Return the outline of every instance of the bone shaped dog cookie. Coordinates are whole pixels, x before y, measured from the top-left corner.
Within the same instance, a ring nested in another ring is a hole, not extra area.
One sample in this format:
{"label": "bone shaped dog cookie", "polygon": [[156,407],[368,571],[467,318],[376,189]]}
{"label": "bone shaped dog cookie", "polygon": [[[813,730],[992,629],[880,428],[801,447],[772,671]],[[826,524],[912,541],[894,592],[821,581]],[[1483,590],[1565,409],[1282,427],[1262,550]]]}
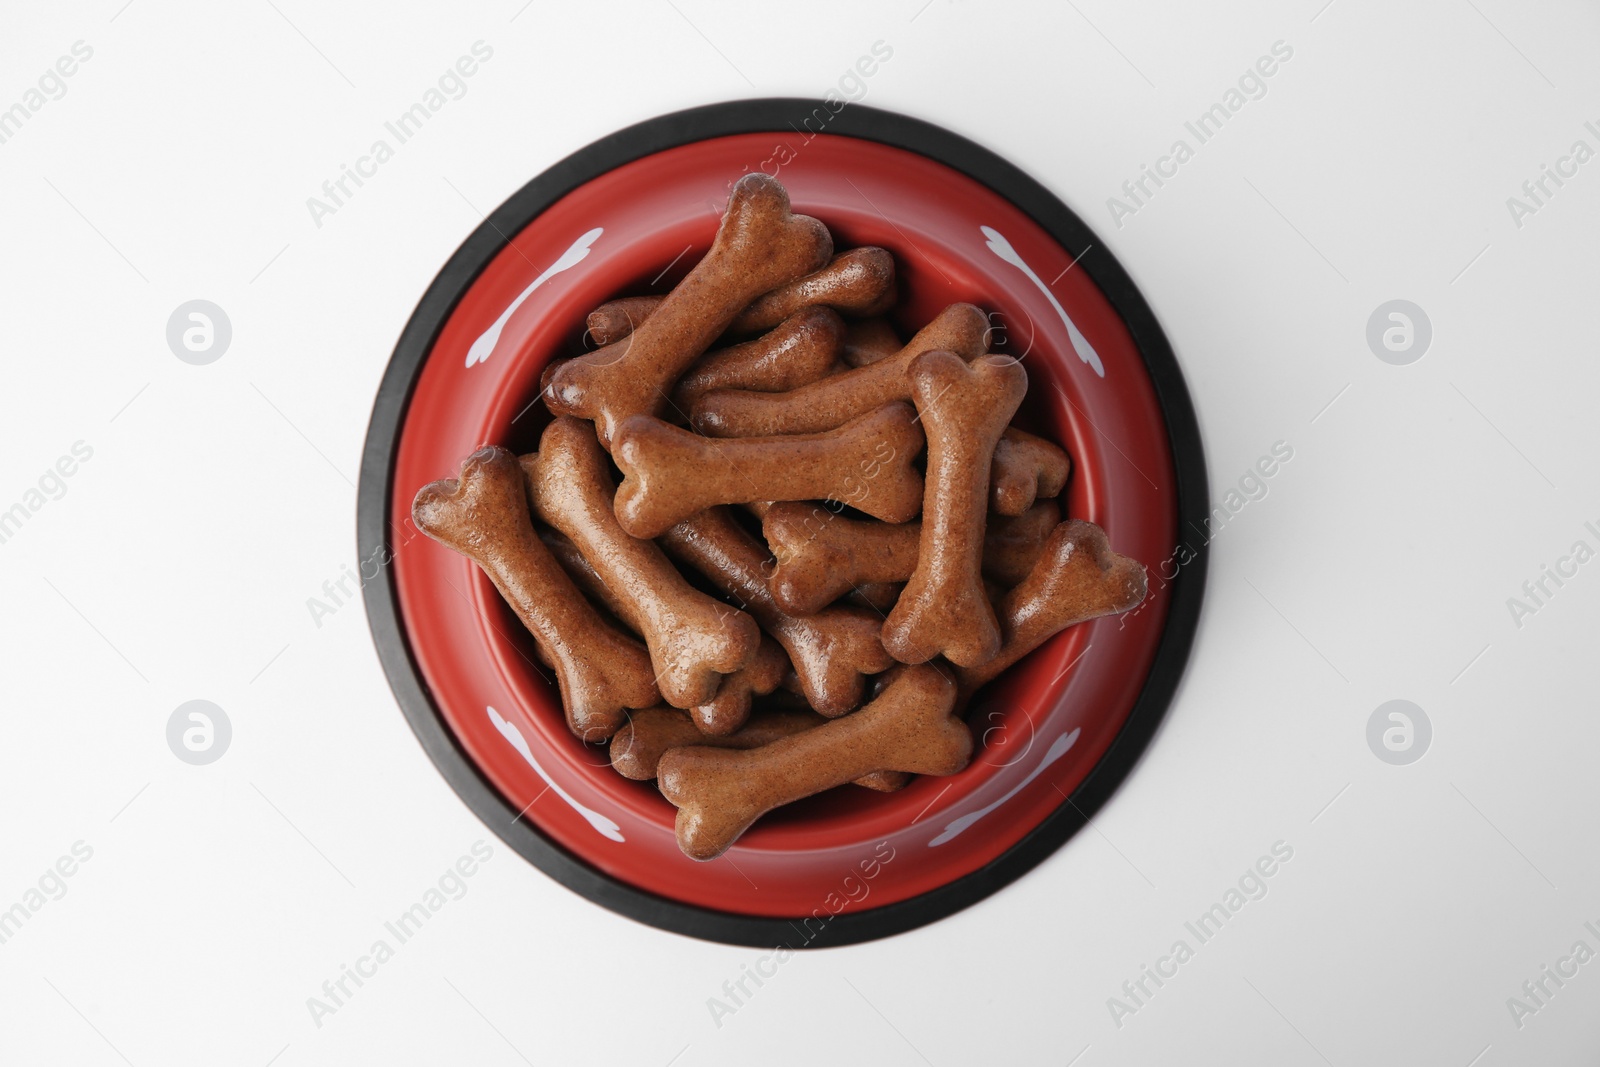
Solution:
{"label": "bone shaped dog cookie", "polygon": [[998,624],[982,585],[981,570],[990,467],[994,447],[1027,391],[1027,376],[1020,362],[1008,356],[988,355],[969,364],[956,354],[936,351],[919,355],[909,371],[928,441],[927,482],[917,566],[894,609],[884,623],[884,646],[902,662],[923,662],[940,652],[956,666],[975,666],[996,655],[1002,642]]}
{"label": "bone shaped dog cookie", "polygon": [[854,607],[835,607],[810,615],[792,615],[782,610],[772,598],[766,579],[773,561],[766,548],[742,528],[727,509],[718,507],[699,512],[668,530],[660,540],[669,554],[702,572],[745,609],[782,645],[790,660],[805,698],[816,711],[828,717],[843,715],[860,705],[866,676],[887,670],[893,662],[879,641],[880,616]]}
{"label": "bone shaped dog cookie", "polygon": [[542,434],[539,454],[521,457],[533,507],[539,518],[570,538],[618,603],[618,615],[645,638],[663,697],[674,706],[691,707],[709,702],[724,678],[748,664],[755,655],[760,635],[755,620],[691,587],[652,542],[631,538],[618,525],[613,507],[614,491],[607,463],[590,424],[564,416],[553,421]]}
{"label": "bone shaped dog cookie", "polygon": [[1052,442],[1009,426],[996,446],[991,464],[990,509],[1002,515],[1014,516],[1022,514],[1038,499],[1057,497],[1065,487],[1071,468],[1071,462],[1065,451]]}
{"label": "bone shaped dog cookie", "polygon": [[827,227],[815,219],[791,214],[788,194],[777,181],[756,172],[737,181],[711,250],[663,300],[658,308],[631,334],[629,348],[618,358],[600,363],[577,358],[556,368],[543,392],[551,412],[594,419],[602,444],[609,442],[619,422],[630,415],[659,413],[671,385],[707,348],[742,309],[759,296],[820,266],[833,251]]}
{"label": "bone shaped dog cookie", "polygon": [[[625,777],[636,780],[654,780],[661,755],[672,749],[694,745],[741,749],[757,747],[786,736],[816,728],[830,721],[808,709],[765,710],[752,713],[747,722],[734,732],[720,735],[706,735],[679,709],[659,707],[634,712],[630,719],[612,738],[609,751],[613,767]],[[910,777],[902,773],[879,771],[857,778],[854,784],[880,792],[893,792],[905,785]]]}
{"label": "bone shaped dog cookie", "polygon": [[804,730],[826,721],[808,710],[767,711],[755,714],[740,728],[730,733],[707,736],[681,709],[658,707],[634,712],[627,723],[612,736],[609,752],[613,768],[627,778],[641,781],[655,779],[660,757],[670,749],[694,745],[733,748],[755,747]]}
{"label": "bone shaped dog cookie", "polygon": [[[912,577],[919,557],[922,523],[891,524],[850,519],[822,506],[801,502],[774,503],[763,517],[763,534],[778,561],[768,583],[776,600],[785,610],[798,614],[816,611],[852,590],[863,590],[881,583],[904,583]],[[982,572],[1009,586],[1021,581],[1028,573],[1060,518],[1058,506],[1045,500],[1020,516],[990,518],[983,541]],[[889,598],[885,613],[892,608],[898,596]]]}
{"label": "bone shaped dog cookie", "polygon": [[775,600],[786,610],[800,615],[816,611],[860,586],[905,582],[915,570],[921,523],[892,524],[854,520],[835,513],[832,509],[804,502],[775,503],[762,519],[763,535],[777,559],[768,582]]}
{"label": "bone shaped dog cookie", "polygon": [[748,718],[754,697],[773,693],[792,667],[781,646],[763,633],[756,653],[748,664],[725,676],[716,692],[707,700],[690,709],[690,717],[698,729],[705,735],[726,735],[741,728]]}
{"label": "bone shaped dog cookie", "polygon": [[633,416],[620,425],[612,446],[615,461],[625,476],[615,498],[616,515],[623,529],[635,537],[654,538],[686,517],[714,505],[752,501],[834,499],[888,522],[903,522],[915,516],[922,502],[922,477],[911,464],[924,440],[911,405],[899,401],[871,411],[840,427],[823,433],[735,439],[706,438],[647,416]]}
{"label": "bone shaped dog cookie", "polygon": [[844,334],[844,323],[837,313],[826,307],[808,307],[796,312],[770,331],[753,340],[710,353],[693,365],[677,384],[673,392],[673,407],[686,413],[700,396],[717,389],[745,389],[774,392],[792,389],[827,375],[837,361]]}
{"label": "bone shaped dog cookie", "polygon": [[646,649],[605,623],[539,539],[530,517],[525,479],[515,456],[492,446],[474,453],[463,462],[458,479],[446,479],[424,486],[413,501],[412,516],[421,531],[479,564],[536,640],[545,659],[554,666],[571,730],[581,739],[596,742],[610,736],[624,720],[624,709],[648,707],[661,702]]}
{"label": "bone shaped dog cookie", "polygon": [[865,582],[854,586],[845,596],[846,601],[872,610],[881,616],[886,616],[897,600],[903,588],[903,582]]}
{"label": "bone shaped dog cookie", "polygon": [[[863,247],[840,253],[815,272],[782,285],[756,299],[728,325],[732,333],[757,333],[768,329],[806,307],[828,307],[850,315],[876,315],[887,309],[895,300],[893,257],[883,248]],[[665,298],[659,296],[639,296],[610,301],[591,312],[586,323],[591,338],[598,346],[613,343],[635,330],[653,314]]]}
{"label": "bone shaped dog cookie", "polygon": [[849,323],[846,328],[839,358],[849,367],[859,367],[874,363],[897,353],[905,346],[890,321],[883,318],[871,318]]}
{"label": "bone shaped dog cookie", "polygon": [[[537,524],[538,537],[561,567],[587,597],[611,616],[607,621],[616,620],[626,626],[630,636],[638,636],[638,627],[625,619],[631,607],[613,594],[571,541],[562,533],[542,524]],[[550,666],[541,646],[536,643],[535,650],[541,662]]]}
{"label": "bone shaped dog cookie", "polygon": [[598,346],[611,345],[630,335],[658,308],[664,299],[663,295],[642,295],[612,299],[599,306],[586,317],[586,327],[591,341]]}
{"label": "bone shaped dog cookie", "polygon": [[[539,537],[551,554],[585,595],[624,622],[637,634],[637,628],[625,618],[631,607],[614,595],[571,540],[558,531],[542,525],[537,530]],[[524,466],[525,477],[528,471]]]}
{"label": "bone shaped dog cookie", "polygon": [[[688,709],[688,721],[701,735],[720,735],[741,729],[749,713],[754,697],[771,694],[793,670],[786,655],[770,637],[763,635],[758,650],[751,662],[723,678],[715,694],[704,704]],[[632,607],[615,596],[573,543],[558,531],[542,527],[538,535],[560,564],[589,597],[604,606],[620,619],[632,613]],[[873,788],[883,788],[881,784],[864,783]],[[639,627],[630,622],[636,634]]]}
{"label": "bone shaped dog cookie", "polygon": [[1090,619],[1131,610],[1142,601],[1148,588],[1145,566],[1112,550],[1102,528],[1080,519],[1061,523],[1051,535],[1042,554],[1025,580],[1003,596],[996,606],[1004,640],[999,654],[977,667],[956,670],[963,700],[1058,632]]}
{"label": "bone shaped dog cookie", "polygon": [[904,669],[874,701],[852,714],[747,751],[692,746],[668,750],[658,764],[658,785],[663,795],[679,809],[675,830],[681,851],[698,861],[721,856],[760,816],[777,807],[845,783],[874,771],[889,770],[946,776],[965,768],[974,744],[968,726],[951,715],[956,696],[955,683],[930,665]]}
{"label": "bone shaped dog cookie", "polygon": [[912,398],[907,371],[914,358],[930,350],[949,350],[968,360],[985,353],[989,335],[988,316],[972,304],[950,304],[894,355],[782,393],[764,393],[745,390],[721,390],[705,394],[691,409],[691,424],[702,433],[718,437],[758,437],[786,434],[810,434],[829,430],[885,404]]}
{"label": "bone shaped dog cookie", "polygon": [[895,301],[895,269],[892,255],[882,247],[862,246],[837,255],[822,269],[763,295],[750,305],[733,323],[733,330],[754,332],[767,329],[804,307],[822,305],[853,316],[871,316],[884,313]]}
{"label": "bone shaped dog cookie", "polygon": [[1059,506],[1052,500],[1042,500],[1018,515],[992,515],[988,517],[984,545],[982,568],[985,577],[1008,589],[1024,580],[1042,553],[1049,536],[1061,520]]}

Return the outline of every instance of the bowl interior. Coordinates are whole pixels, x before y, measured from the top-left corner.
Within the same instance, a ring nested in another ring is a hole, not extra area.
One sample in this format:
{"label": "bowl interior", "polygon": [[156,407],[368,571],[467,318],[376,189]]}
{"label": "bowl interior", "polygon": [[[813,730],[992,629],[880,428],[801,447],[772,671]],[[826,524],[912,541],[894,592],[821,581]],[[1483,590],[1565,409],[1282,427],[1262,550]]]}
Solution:
{"label": "bowl interior", "polygon": [[[392,507],[395,580],[407,639],[440,714],[487,779],[547,837],[601,871],[649,892],[715,910],[783,917],[869,908],[909,898],[980,868],[1016,842],[1069,796],[1110,746],[1142,687],[1165,621],[1167,591],[1156,581],[1144,606],[1127,616],[1085,624],[1057,636],[980,693],[968,717],[979,743],[971,768],[948,779],[922,778],[895,795],[843,787],[769,815],[719,861],[698,864],[681,856],[672,840],[674,810],[649,783],[628,782],[610,769],[604,748],[582,745],[566,731],[551,671],[537,661],[532,640],[476,567],[417,533],[409,518],[410,498],[426,482],[455,474],[459,460],[485,442],[532,452],[549,417],[538,397],[538,378],[550,360],[583,351],[583,316],[612,296],[666,291],[710,246],[731,182],[747,169],[763,169],[784,181],[796,209],[826,221],[840,250],[871,243],[895,254],[902,298],[892,316],[906,337],[953,301],[970,301],[992,313],[996,349],[1023,359],[1031,384],[1017,424],[1063,444],[1075,463],[1062,512],[1103,525],[1116,549],[1160,569],[1176,540],[1175,488],[1167,435],[1149,376],[1128,329],[1068,251],[1006,200],[949,167],[904,150],[847,136],[751,134],[701,141],[629,163],[575,189],[513,237],[457,304],[418,378],[397,449]],[[468,363],[473,346],[525,291],[488,358]],[[553,275],[546,272],[581,235],[600,229],[582,260]],[[1072,327],[1092,346],[1098,370],[1074,347]],[[990,247],[995,232],[1014,250],[1004,258]]]}

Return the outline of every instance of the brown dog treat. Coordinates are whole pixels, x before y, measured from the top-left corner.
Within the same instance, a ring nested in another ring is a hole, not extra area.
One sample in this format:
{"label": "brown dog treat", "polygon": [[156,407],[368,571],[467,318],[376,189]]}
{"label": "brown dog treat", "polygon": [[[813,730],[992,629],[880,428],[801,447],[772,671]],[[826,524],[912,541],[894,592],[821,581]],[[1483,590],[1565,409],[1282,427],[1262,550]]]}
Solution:
{"label": "brown dog treat", "polygon": [[[724,678],[715,695],[706,704],[690,709],[689,714],[702,735],[718,735],[741,729],[755,696],[770,696],[793,672],[786,654],[771,638],[763,634],[756,657],[746,666]],[[541,526],[538,536],[586,595],[616,615],[620,604],[572,542],[558,531]],[[861,783],[871,788],[882,788],[882,784],[875,780]],[[800,692],[797,679],[794,692]]]}
{"label": "brown dog treat", "polygon": [[903,582],[865,582],[854,586],[845,596],[846,601],[874,611],[884,617],[893,607],[903,589]]}
{"label": "brown dog treat", "polygon": [[539,454],[520,457],[533,507],[540,519],[569,537],[608,590],[616,614],[645,639],[663,698],[673,706],[692,707],[709,703],[727,676],[748,665],[757,653],[761,633],[751,617],[691,587],[652,542],[631,538],[618,525],[612,503],[615,492],[605,456],[589,423],[564,416],[553,421],[542,434]]}
{"label": "brown dog treat", "polygon": [[865,584],[905,582],[915,570],[918,550],[920,523],[891,524],[850,519],[830,509],[807,502],[775,503],[763,518],[762,531],[778,562],[768,580],[774,600],[787,611],[800,615],[818,611],[842,595]]}
{"label": "brown dog treat", "polygon": [[908,772],[889,770],[881,770],[864,775],[853,780],[854,784],[876,792],[891,793],[904,788],[915,776]]}
{"label": "brown dog treat", "polygon": [[658,308],[629,337],[629,348],[619,357],[605,349],[564,363],[550,377],[543,394],[551,412],[594,419],[602,444],[610,441],[618,423],[630,415],[659,413],[672,384],[756,297],[816,269],[830,257],[833,243],[825,225],[813,218],[791,214],[788,195],[779,183],[763,174],[746,174],[736,183],[711,250],[663,300]]}
{"label": "brown dog treat", "polygon": [[1072,463],[1066,452],[1052,442],[1009,426],[996,446],[991,464],[990,507],[997,514],[1012,516],[1021,515],[1038,499],[1055,498],[1065,489]]}
{"label": "brown dog treat", "polygon": [[789,661],[781,646],[762,633],[757,652],[750,663],[723,678],[715,694],[707,701],[690,709],[690,717],[701,732],[708,735],[725,735],[739,729],[749,717],[753,696],[763,696],[774,692],[790,669]]}
{"label": "brown dog treat", "polygon": [[691,409],[691,425],[702,433],[717,437],[759,437],[786,434],[810,434],[826,431],[890,402],[911,399],[911,386],[907,371],[914,358],[929,350],[949,350],[969,360],[985,353],[989,332],[987,315],[971,304],[959,303],[948,306],[896,354],[870,364],[830,376],[784,393],[763,393],[746,390],[722,390],[706,394]]}
{"label": "brown dog treat", "polygon": [[753,711],[778,710],[796,710],[813,711],[809,702],[805,697],[799,679],[791,666],[777,689],[753,702]]}
{"label": "brown dog treat", "polygon": [[916,569],[883,627],[884,646],[901,662],[921,663],[941,653],[957,666],[975,667],[998,653],[1002,636],[981,580],[990,468],[994,447],[1021,402],[1028,386],[1022,363],[1008,356],[987,355],[969,364],[956,354],[936,351],[918,356],[909,371],[929,446],[923,518]]}
{"label": "brown dog treat", "polygon": [[963,700],[1061,630],[1090,619],[1129,611],[1143,600],[1147,588],[1146,569],[1141,563],[1112,551],[1102,528],[1082,520],[1070,520],[1057,526],[1028,577],[999,600],[996,606],[1004,639],[999,654],[977,667],[956,670]]}
{"label": "brown dog treat", "polygon": [[663,295],[646,295],[614,299],[599,306],[587,316],[586,325],[591,341],[598,346],[605,346],[619,341],[633,332],[656,310],[664,299]]}
{"label": "brown dog treat", "polygon": [[[880,792],[894,792],[905,787],[915,775],[903,771],[881,770],[854,780],[856,784]],[[870,681],[867,698],[869,702],[878,699],[898,676],[902,668],[898,667],[873,677]]]}
{"label": "brown dog treat", "polygon": [[659,761],[658,785],[663,795],[679,809],[675,828],[680,849],[691,858],[708,861],[724,853],[758,818],[772,809],[882,770],[949,776],[966,767],[974,744],[967,725],[951,715],[956,696],[955,683],[933,667],[916,667],[899,673],[881,696],[855,713],[754,749],[734,750],[697,746],[669,750]]}
{"label": "brown dog treat", "polygon": [[[781,285],[759,297],[730,323],[729,331],[738,334],[758,333],[771,328],[806,307],[827,307],[851,316],[879,315],[895,302],[893,257],[885,249],[863,246],[839,254],[815,272]],[[650,317],[665,299],[660,296],[638,296],[610,301],[591,312],[586,321],[590,336],[597,345],[611,344],[622,339]]]}
{"label": "brown dog treat", "polygon": [[635,537],[655,538],[681,520],[714,505],[760,501],[823,499],[841,501],[884,521],[903,522],[915,516],[922,502],[922,475],[911,465],[924,440],[911,405],[901,402],[883,406],[829,432],[760,438],[712,439],[674,427],[650,416],[633,416],[622,423],[613,442],[614,459],[625,476],[615,498],[616,515],[623,529]]}
{"label": "brown dog treat", "polygon": [[825,376],[833,367],[842,343],[844,324],[835,311],[824,307],[803,308],[761,337],[705,355],[679,380],[672,394],[673,406],[685,414],[704,393],[719,389],[746,389],[772,392],[787,391]]}
{"label": "brown dog treat", "polygon": [[1024,580],[1042,554],[1049,537],[1061,520],[1059,506],[1052,500],[1041,500],[1018,516],[992,515],[988,517],[983,551],[982,570],[985,577],[1008,589]]}
{"label": "brown dog treat", "polygon": [[[755,747],[820,726],[829,721],[808,708],[757,711],[735,732],[719,735],[707,735],[681,710],[664,706],[636,711],[611,740],[610,753],[613,768],[625,777],[635,780],[654,780],[661,755],[672,749],[689,746],[705,746],[742,749]],[[855,784],[880,792],[893,792],[904,786],[911,776],[896,772],[881,771],[859,777]]]}
{"label": "brown dog treat", "polygon": [[545,366],[540,377],[540,396],[548,397],[552,384],[559,372],[570,363],[580,363],[592,367],[608,367],[622,360],[631,348],[632,340],[630,335],[579,356],[555,359]]}
{"label": "brown dog treat", "polygon": [[[895,524],[850,519],[820,505],[803,502],[785,502],[772,505],[763,516],[763,534],[778,561],[768,581],[776,601],[786,610],[798,614],[816,611],[851,591],[871,596],[871,603],[887,613],[899,599],[900,585],[912,578],[919,557],[922,525],[919,521]],[[991,518],[983,543],[982,570],[1008,587],[1025,578],[1060,518],[1056,504],[1046,501],[1017,517]]]}
{"label": "brown dog treat", "polygon": [[[751,714],[764,714],[770,711],[804,711],[809,717],[807,721],[812,725],[818,725],[831,720],[816,713],[805,698],[799,678],[791,668],[778,689],[764,697],[760,708]],[[879,792],[894,792],[906,786],[914,776],[902,772],[880,771],[857,778],[854,784]],[[866,700],[875,699],[881,692],[891,674],[881,673],[868,679]]]}
{"label": "brown dog treat", "polygon": [[874,363],[897,353],[905,345],[898,333],[890,322],[883,318],[872,318],[849,323],[846,328],[840,355],[846,367],[859,367]]}
{"label": "brown dog treat", "polygon": [[895,269],[892,255],[883,248],[863,246],[838,254],[820,270],[765,294],[752,303],[732,324],[733,330],[753,332],[767,329],[805,307],[823,305],[850,316],[872,316],[881,314],[895,303]]}
{"label": "brown dog treat", "polygon": [[571,540],[558,531],[539,523],[537,530],[540,539],[569,576],[588,598],[620,620],[627,610],[622,601],[615,596]]}
{"label": "brown dog treat", "polygon": [[745,531],[725,508],[713,508],[698,513],[668,530],[660,540],[670,555],[702,572],[752,615],[787,652],[804,696],[814,709],[829,718],[845,714],[860,705],[866,677],[887,670],[894,662],[879,642],[880,616],[857,608],[835,607],[810,615],[792,615],[783,611],[772,597],[765,579],[773,561],[763,545]]}
{"label": "brown dog treat", "polygon": [[655,779],[660,756],[671,749],[694,745],[733,748],[756,747],[827,722],[808,709],[756,712],[736,731],[719,735],[706,735],[685,712],[679,709],[663,706],[634,712],[627,723],[612,737],[609,750],[613,768],[629,779],[641,781]]}
{"label": "brown dog treat", "polygon": [[854,784],[878,792],[889,793],[896,792],[906,787],[916,775],[907,772],[884,770],[868,774],[854,780]]}
{"label": "brown dog treat", "polygon": [[501,448],[487,447],[464,460],[458,477],[424,485],[414,500],[411,513],[419,529],[441,543],[470,558],[482,568],[536,640],[556,674],[570,729],[582,740],[594,742],[607,738],[624,722],[624,709],[648,707],[661,702],[648,654],[642,646],[605,623],[537,536],[530,516],[526,483],[516,457]]}
{"label": "brown dog treat", "polygon": [[869,681],[867,689],[867,701],[876,700],[899,675],[906,667],[897,663],[890,669],[872,677]]}

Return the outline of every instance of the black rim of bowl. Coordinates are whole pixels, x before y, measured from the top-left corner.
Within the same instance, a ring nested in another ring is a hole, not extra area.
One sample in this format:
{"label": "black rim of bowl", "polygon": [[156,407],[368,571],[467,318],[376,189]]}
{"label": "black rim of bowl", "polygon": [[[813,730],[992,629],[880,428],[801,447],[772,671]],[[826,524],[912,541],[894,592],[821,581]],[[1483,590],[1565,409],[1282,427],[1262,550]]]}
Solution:
{"label": "black rim of bowl", "polygon": [[471,761],[433,703],[406,639],[390,567],[363,586],[376,651],[398,702],[425,751],[458,795],[506,844],[559,883],[598,905],[652,926],[705,940],[760,947],[825,947],[857,943],[904,932],[944,918],[996,892],[1038,865],[1091,819],[1130,772],[1158,728],[1186,666],[1199,616],[1207,562],[1206,545],[1188,541],[1179,531],[1204,529],[1209,494],[1199,429],[1187,387],[1164,332],[1128,274],[1082,220],[1039,183],[994,153],[937,125],[881,109],[794,98],[723,102],[656,117],[604,137],[560,161],[521,188],[479,226],[441,269],[404,329],[378,390],[363,453],[358,494],[358,547],[361,561],[392,559],[389,516],[395,451],[416,379],[449,315],[483,270],[516,234],[564,194],[621,165],[663,150],[720,136],[764,132],[806,136],[806,131],[869,140],[917,152],[967,175],[1009,200],[1053,236],[1090,276],[1123,319],[1148,369],[1167,425],[1176,480],[1178,528],[1186,555],[1175,576],[1160,575],[1172,591],[1168,618],[1143,689],[1111,747],[1071,796],[1011,848],[983,867],[911,899],[858,912],[777,918],[741,915],[684,904],[610,877],[549,840],[517,812]]}

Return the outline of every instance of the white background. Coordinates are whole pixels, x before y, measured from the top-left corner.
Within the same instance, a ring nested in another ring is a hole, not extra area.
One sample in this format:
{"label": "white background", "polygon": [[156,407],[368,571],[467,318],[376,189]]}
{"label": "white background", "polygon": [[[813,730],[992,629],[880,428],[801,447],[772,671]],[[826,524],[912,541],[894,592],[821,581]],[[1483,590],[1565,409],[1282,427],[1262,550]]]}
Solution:
{"label": "white background", "polygon": [[[1,510],[16,502],[79,439],[94,455],[0,552],[6,736],[0,751],[0,909],[12,905],[80,839],[94,854],[0,951],[0,1061],[9,1064],[940,1064],[1585,1064],[1600,1052],[1600,962],[1590,963],[1519,1029],[1505,1002],[1600,922],[1594,639],[1600,619],[1600,563],[1591,563],[1518,628],[1505,602],[1600,520],[1593,442],[1600,161],[1591,162],[1518,228],[1505,201],[1600,123],[1600,12],[1576,1],[1443,0],[1204,4],[821,2],[772,24],[713,0],[354,5],[103,0],[9,6],[0,40],[0,107],[10,106],[79,39],[94,55],[0,151]],[[314,624],[305,601],[356,561],[353,488],[371,401],[397,335],[434,273],[486,212],[551,163],[618,127],[677,108],[750,95],[823,95],[879,39],[894,53],[868,83],[864,102],[937,121],[1012,159],[1081,213],[1142,286],[1187,370],[1217,498],[1280,439],[1295,456],[1217,537],[1201,630],[1185,682],[1151,751],[1096,822],[1015,886],[939,924],[883,942],[798,956],[718,1027],[706,1002],[763,953],[692,941],[624,921],[558,887],[500,845],[452,794],[413,740],[382,677],[358,603]],[[305,203],[480,38],[495,55],[427,127],[319,229]],[[468,888],[319,1028],[305,1005],[480,838],[495,850]],[[1151,201],[1116,228],[1105,203],[1280,39],[1294,57]],[[1219,935],[1119,1028],[1107,1004],[1278,840],[1295,855]],[[233,746],[210,767],[181,764],[164,740],[170,712],[195,697],[216,701],[233,720]],[[1367,316],[1393,297],[1424,307],[1435,337],[1420,363],[1391,367],[1367,349]],[[1390,767],[1367,749],[1366,719],[1394,697],[1426,709],[1435,739],[1420,763]],[[190,367],[166,347],[167,316],[194,297],[223,306],[235,336],[219,362]]]}

